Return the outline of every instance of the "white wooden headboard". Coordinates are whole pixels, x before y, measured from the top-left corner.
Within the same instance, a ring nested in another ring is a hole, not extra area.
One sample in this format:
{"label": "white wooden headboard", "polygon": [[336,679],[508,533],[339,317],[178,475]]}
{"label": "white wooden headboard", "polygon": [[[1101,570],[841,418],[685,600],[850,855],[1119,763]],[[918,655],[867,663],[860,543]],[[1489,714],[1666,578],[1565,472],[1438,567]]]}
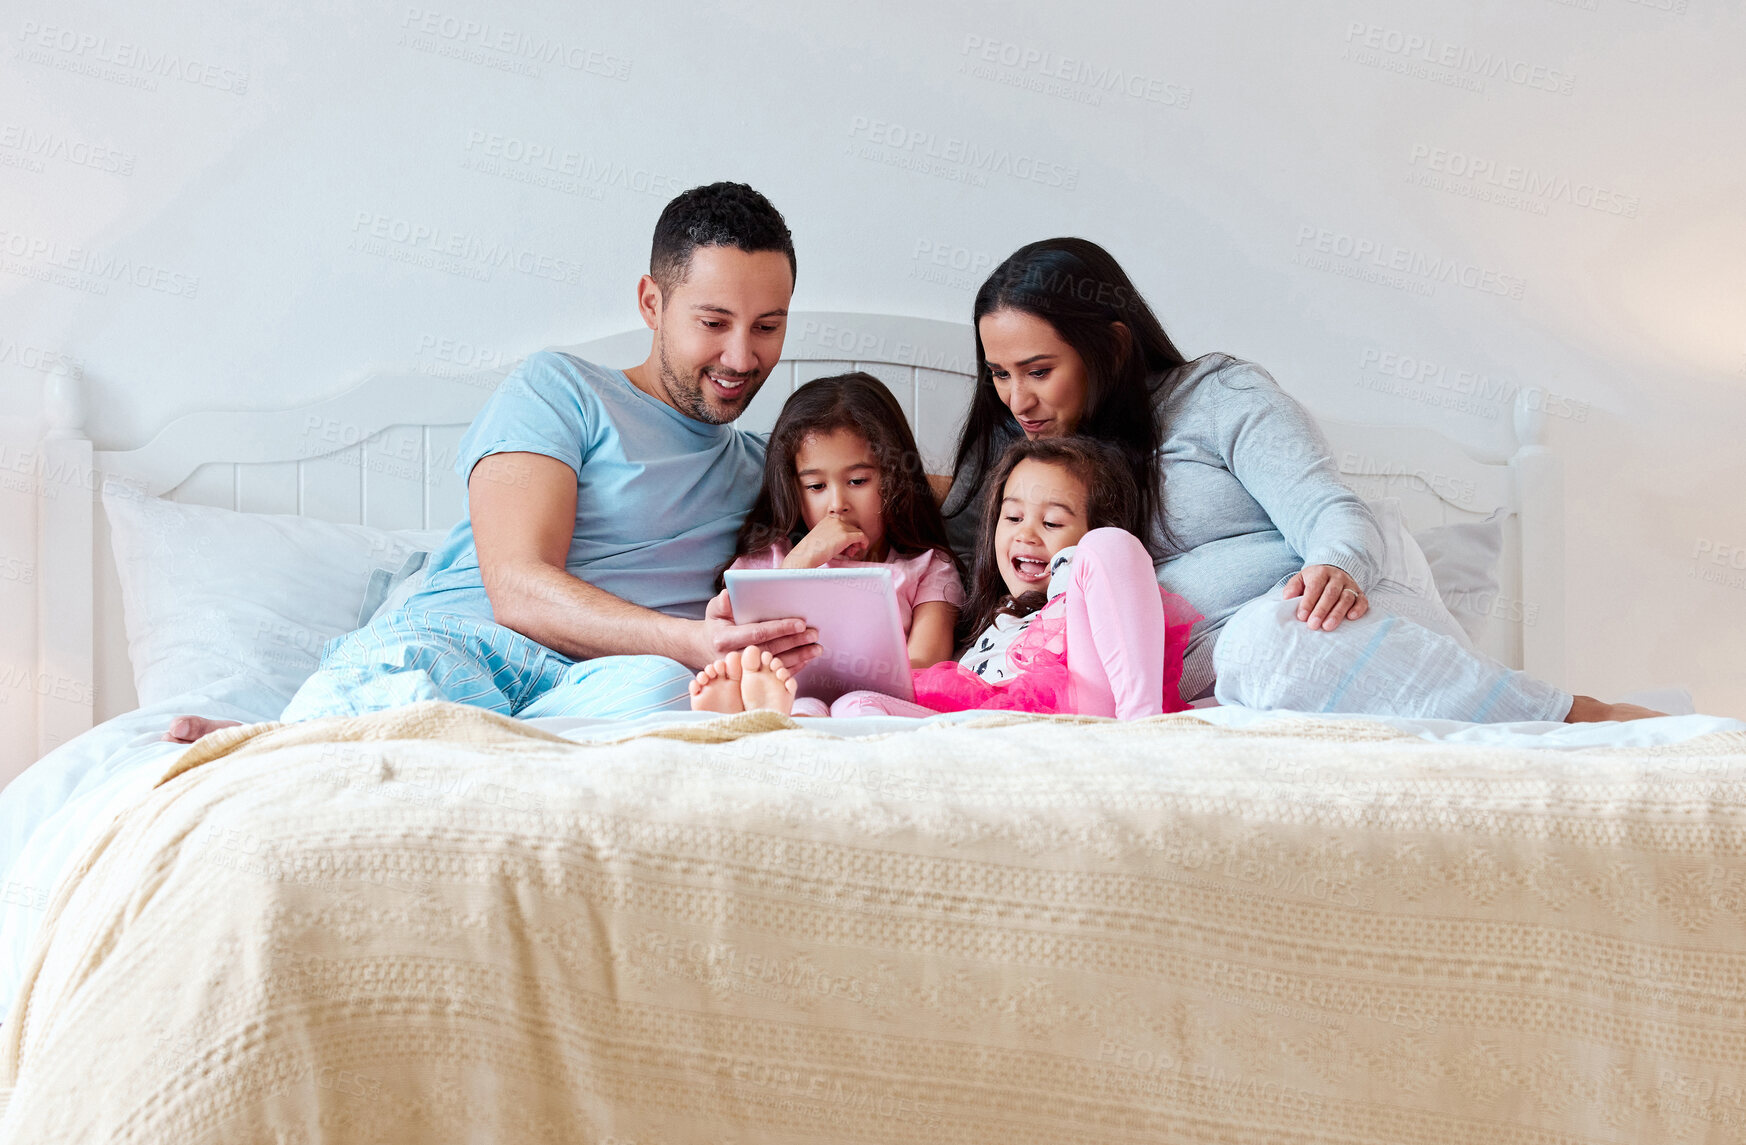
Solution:
{"label": "white wooden headboard", "polygon": [[[43,462],[65,491],[99,491],[107,481],[184,502],[255,512],[294,514],[384,528],[441,528],[459,520],[463,487],[451,472],[460,435],[505,373],[501,369],[445,378],[409,372],[375,374],[347,392],[310,405],[270,412],[213,411],[182,416],[136,451],[95,451],[83,431],[86,396],[78,379],[51,378]],[[1557,459],[1539,443],[1543,417],[1521,406],[1516,425],[1521,446],[1506,464],[1480,461],[1432,430],[1324,422],[1336,455],[1354,488],[1367,497],[1398,496],[1412,528],[1482,518],[1500,506],[1512,513],[1503,562],[1503,601],[1534,601],[1534,614],[1503,626],[1492,655],[1554,681],[1562,677],[1562,497]],[[92,495],[44,497],[40,510],[39,679],[90,681],[86,688],[38,690],[39,753],[135,705],[116,573],[105,520]],[[814,377],[861,368],[886,382],[902,402],[931,472],[945,472],[974,382],[974,342],[969,325],[911,317],[823,312],[791,314],[783,361],[738,424],[769,430],[789,391]],[[601,364],[627,366],[647,357],[650,334],[636,330],[561,349]]]}

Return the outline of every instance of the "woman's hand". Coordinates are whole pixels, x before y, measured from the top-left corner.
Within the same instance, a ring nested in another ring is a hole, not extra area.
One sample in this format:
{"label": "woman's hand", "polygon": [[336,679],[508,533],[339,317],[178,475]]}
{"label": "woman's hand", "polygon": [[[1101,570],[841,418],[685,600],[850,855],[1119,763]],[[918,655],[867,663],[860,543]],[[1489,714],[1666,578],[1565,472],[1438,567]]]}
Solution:
{"label": "woman's hand", "polygon": [[845,524],[838,517],[826,517],[820,521],[795,547],[782,562],[782,568],[794,569],[817,568],[829,560],[840,556],[849,559],[857,559],[867,551],[867,536],[858,529]]}
{"label": "woman's hand", "polygon": [[1306,621],[1311,629],[1334,630],[1342,620],[1358,620],[1368,611],[1368,601],[1356,582],[1345,570],[1329,565],[1308,565],[1301,572],[1293,574],[1285,586],[1284,599],[1302,598],[1297,618]]}

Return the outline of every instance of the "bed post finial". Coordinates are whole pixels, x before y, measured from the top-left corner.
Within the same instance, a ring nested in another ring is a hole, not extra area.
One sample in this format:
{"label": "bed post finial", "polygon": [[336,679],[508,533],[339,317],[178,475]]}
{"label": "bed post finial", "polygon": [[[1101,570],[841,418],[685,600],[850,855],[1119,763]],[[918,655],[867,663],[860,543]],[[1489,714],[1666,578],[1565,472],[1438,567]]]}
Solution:
{"label": "bed post finial", "polygon": [[47,425],[45,438],[55,440],[84,438],[87,412],[87,389],[83,377],[78,375],[51,375],[44,382],[44,408]]}
{"label": "bed post finial", "polygon": [[1546,414],[1545,391],[1539,387],[1529,387],[1518,390],[1514,400],[1513,422],[1518,448],[1545,445]]}

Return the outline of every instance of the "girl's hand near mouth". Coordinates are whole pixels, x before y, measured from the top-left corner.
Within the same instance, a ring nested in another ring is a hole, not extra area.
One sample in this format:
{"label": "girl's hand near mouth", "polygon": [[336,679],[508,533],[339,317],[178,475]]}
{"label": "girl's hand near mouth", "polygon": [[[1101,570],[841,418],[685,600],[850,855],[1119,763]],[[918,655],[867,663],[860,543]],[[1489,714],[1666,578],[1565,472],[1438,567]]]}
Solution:
{"label": "girl's hand near mouth", "polygon": [[821,520],[794,548],[782,562],[782,568],[817,568],[832,558],[859,559],[867,552],[868,542],[866,534],[856,527],[835,516],[827,516]]}

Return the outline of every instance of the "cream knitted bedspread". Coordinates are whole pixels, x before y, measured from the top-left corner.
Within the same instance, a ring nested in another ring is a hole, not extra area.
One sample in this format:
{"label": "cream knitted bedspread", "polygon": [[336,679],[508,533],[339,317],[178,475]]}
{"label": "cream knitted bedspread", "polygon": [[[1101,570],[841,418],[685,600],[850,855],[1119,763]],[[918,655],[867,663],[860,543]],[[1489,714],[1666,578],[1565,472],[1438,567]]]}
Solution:
{"label": "cream knitted bedspread", "polygon": [[608,746],[574,744],[472,708],[429,703],[365,718],[237,729],[202,740],[148,799],[118,818],[56,892],[30,976],[0,1038],[1,1137],[10,1142],[524,1143],[1052,1142],[1401,1143],[1728,1142],[1746,1139],[1746,738],[1735,732],[1660,749],[1533,753],[1432,744],[1361,723],[1218,730],[1186,714],[1132,724],[1003,716],[867,740],[833,741],[770,715],[743,716]]}

